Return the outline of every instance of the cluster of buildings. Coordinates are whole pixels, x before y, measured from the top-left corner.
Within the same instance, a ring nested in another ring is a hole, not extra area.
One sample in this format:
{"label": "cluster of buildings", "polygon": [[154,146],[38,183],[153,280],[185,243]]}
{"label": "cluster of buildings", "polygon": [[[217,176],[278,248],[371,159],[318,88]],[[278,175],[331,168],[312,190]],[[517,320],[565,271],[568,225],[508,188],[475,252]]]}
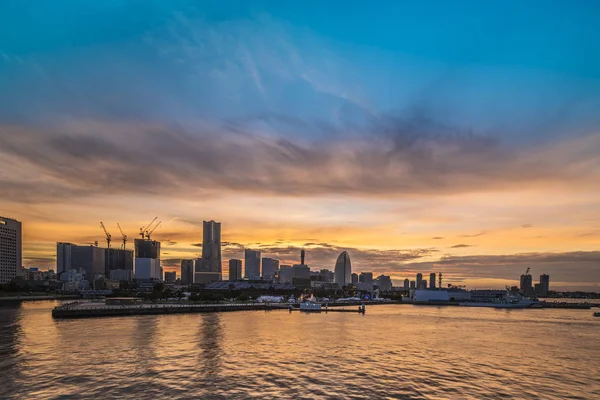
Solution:
{"label": "cluster of buildings", "polygon": [[[97,245],[79,245],[71,243],[58,242],[56,253],[56,271],[39,271],[35,268],[26,269],[22,268],[22,224],[17,220],[0,217],[0,284],[5,284],[19,278],[33,282],[40,281],[60,282],[60,289],[67,290],[106,289],[118,288],[120,282],[135,282],[139,285],[151,287],[158,282],[187,286],[195,284],[204,285],[223,281],[221,243],[221,223],[213,221],[203,221],[202,253],[200,258],[181,260],[180,279],[175,272],[163,272],[160,260],[161,243],[151,239],[147,231],[140,230],[141,238],[134,240],[134,249],[126,249],[126,236],[121,248],[110,248],[110,237],[107,232],[108,248],[102,248]],[[326,269],[312,271],[305,262],[306,253],[302,248],[299,264],[281,264],[279,260],[261,256],[260,250],[244,249],[244,259],[230,259],[228,263],[229,282],[254,282],[258,284],[292,285],[298,287],[332,290],[353,286],[359,291],[368,292],[378,291],[385,292],[394,290],[390,276],[382,275],[375,278],[372,272],[353,273],[349,254],[344,250],[337,258],[333,271]],[[550,277],[546,274],[541,274],[539,283],[534,284],[528,269],[520,278],[520,288],[512,287],[527,296],[548,296]],[[430,273],[428,279],[424,279],[423,274],[418,273],[415,280],[404,279],[403,287],[396,290],[408,291],[442,288],[442,274]]]}
{"label": "cluster of buildings", "polygon": [[[367,291],[372,291],[376,288],[380,291],[392,291],[392,282],[389,276],[382,275],[374,279],[372,272],[366,272],[359,274],[353,274],[349,254],[345,251],[338,256],[333,271],[323,269],[313,272],[305,262],[306,251],[302,249],[300,255],[300,263],[291,265],[280,263],[280,260],[261,256],[260,250],[250,249],[244,249],[244,259],[229,259],[228,264],[228,281],[232,282],[241,281],[265,282],[275,284],[292,284],[298,287],[307,287],[332,290],[354,284],[358,290]],[[196,259],[185,259],[181,261],[181,285],[200,284],[206,284],[223,281],[221,245],[221,223],[213,221],[205,221],[203,228],[202,256]]]}
{"label": "cluster of buildings", "polygon": [[520,280],[519,292],[526,296],[534,296],[544,297],[548,295],[550,282],[550,276],[546,274],[540,275],[539,282],[534,285],[532,277],[529,273],[529,267],[525,274],[521,275]]}
{"label": "cluster of buildings", "polygon": [[[442,287],[442,273],[440,273],[437,276],[436,273],[429,273],[429,280],[423,278],[423,273],[416,273],[416,280],[409,280],[408,278],[403,281],[403,290],[408,292],[409,290],[413,290],[434,289]],[[436,288],[436,275],[438,279]]]}

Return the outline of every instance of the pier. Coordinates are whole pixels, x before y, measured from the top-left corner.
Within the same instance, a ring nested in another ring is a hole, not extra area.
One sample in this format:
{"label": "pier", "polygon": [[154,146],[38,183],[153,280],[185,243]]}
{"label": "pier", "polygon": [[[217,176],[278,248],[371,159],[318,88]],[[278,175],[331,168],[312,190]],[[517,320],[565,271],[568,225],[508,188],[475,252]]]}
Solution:
{"label": "pier", "polygon": [[288,308],[285,304],[265,303],[226,303],[204,304],[187,304],[175,303],[153,304],[146,303],[131,305],[107,305],[103,302],[76,302],[57,307],[52,310],[52,317],[58,319],[108,317],[117,316],[151,315],[166,314],[197,313],[242,311],[265,311]]}

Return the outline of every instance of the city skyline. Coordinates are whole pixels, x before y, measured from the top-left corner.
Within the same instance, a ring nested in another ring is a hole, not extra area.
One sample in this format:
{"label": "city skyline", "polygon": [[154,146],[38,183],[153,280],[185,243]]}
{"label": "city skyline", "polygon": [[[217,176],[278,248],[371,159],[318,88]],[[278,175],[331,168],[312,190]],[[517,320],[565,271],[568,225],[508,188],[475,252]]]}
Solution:
{"label": "city skyline", "polygon": [[[181,260],[201,257],[202,221],[215,219],[223,224],[221,269],[227,276],[229,258],[243,259],[245,247],[286,264],[295,265],[301,248],[305,248],[310,269],[334,268],[337,255],[348,250],[354,269],[391,276],[398,287],[407,276],[443,272],[445,282],[476,288],[513,286],[528,267],[534,276],[550,274],[555,289],[600,291],[600,115],[600,62],[594,38],[596,8],[592,1],[570,6],[568,19],[556,3],[543,8],[508,0],[499,8],[465,0],[463,8],[439,0],[435,16],[417,5],[390,3],[386,8],[365,4],[344,8],[323,2],[281,6],[277,2],[208,4],[199,11],[192,2],[134,4],[40,3],[26,13],[0,4],[0,35],[13,38],[0,52],[0,157],[1,215],[23,222],[23,265],[54,269],[57,241],[82,245],[105,240],[97,222],[104,221],[118,244],[117,221],[130,238],[157,214],[163,222],[152,238],[161,242],[161,262],[166,272],[178,269]],[[82,23],[76,26],[66,22],[69,17]],[[335,14],[343,24],[329,19]]]}

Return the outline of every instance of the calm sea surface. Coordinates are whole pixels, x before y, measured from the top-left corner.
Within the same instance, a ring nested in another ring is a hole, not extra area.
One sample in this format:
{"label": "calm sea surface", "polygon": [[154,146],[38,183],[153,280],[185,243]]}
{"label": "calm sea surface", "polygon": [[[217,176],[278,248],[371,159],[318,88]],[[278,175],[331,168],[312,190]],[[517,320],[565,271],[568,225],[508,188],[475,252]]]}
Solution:
{"label": "calm sea surface", "polygon": [[594,318],[591,310],[500,310],[476,308],[385,305],[368,307],[366,316],[350,313],[310,314],[282,311],[152,316],[53,321],[49,313],[56,302],[38,302],[0,306],[0,399],[102,399],[273,398],[314,399],[345,398],[458,399],[600,399],[600,318]]}

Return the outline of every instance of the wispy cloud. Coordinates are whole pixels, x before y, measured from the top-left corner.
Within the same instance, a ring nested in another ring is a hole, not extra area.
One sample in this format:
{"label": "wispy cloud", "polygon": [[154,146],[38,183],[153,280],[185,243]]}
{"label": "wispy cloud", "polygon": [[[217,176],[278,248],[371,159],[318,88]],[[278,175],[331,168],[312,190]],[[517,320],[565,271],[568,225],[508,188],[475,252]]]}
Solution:
{"label": "wispy cloud", "polygon": [[451,246],[451,248],[463,248],[474,247],[474,245],[462,244],[459,244]]}

